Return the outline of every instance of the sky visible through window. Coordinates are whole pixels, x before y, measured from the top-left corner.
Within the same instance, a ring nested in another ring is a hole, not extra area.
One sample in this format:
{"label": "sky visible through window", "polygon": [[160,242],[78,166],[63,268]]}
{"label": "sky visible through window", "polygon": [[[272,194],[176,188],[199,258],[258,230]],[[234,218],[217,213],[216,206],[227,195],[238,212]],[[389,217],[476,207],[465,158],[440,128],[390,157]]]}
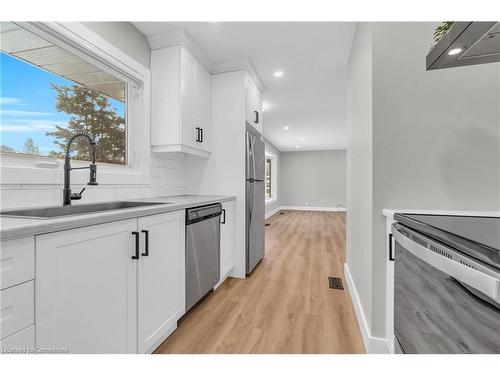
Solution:
{"label": "sky visible through window", "polygon": [[[46,132],[54,130],[56,125],[66,127],[70,118],[68,114],[56,111],[56,91],[52,88],[51,83],[60,86],[73,86],[74,82],[46,71],[2,52],[0,52],[0,144],[3,150],[10,148],[17,152],[22,152],[27,140],[32,139],[41,155],[47,155],[51,151],[59,151],[53,137],[46,135]],[[124,103],[109,97],[109,103],[115,110],[118,116],[124,117],[125,107]]]}

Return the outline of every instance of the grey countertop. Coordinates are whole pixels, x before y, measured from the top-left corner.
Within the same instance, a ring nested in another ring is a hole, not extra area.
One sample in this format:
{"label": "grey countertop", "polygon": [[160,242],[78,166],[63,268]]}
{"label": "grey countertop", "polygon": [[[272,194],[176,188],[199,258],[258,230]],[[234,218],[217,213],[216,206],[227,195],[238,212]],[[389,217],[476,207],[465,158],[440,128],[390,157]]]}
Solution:
{"label": "grey countertop", "polygon": [[192,207],[208,204],[235,200],[235,196],[209,196],[183,195],[181,196],[176,196],[136,199],[131,199],[126,201],[157,202],[157,205],[105,211],[88,214],[81,214],[49,219],[18,218],[6,217],[0,217],[0,237],[2,241],[31,236],[92,225],[150,215],[180,210]]}

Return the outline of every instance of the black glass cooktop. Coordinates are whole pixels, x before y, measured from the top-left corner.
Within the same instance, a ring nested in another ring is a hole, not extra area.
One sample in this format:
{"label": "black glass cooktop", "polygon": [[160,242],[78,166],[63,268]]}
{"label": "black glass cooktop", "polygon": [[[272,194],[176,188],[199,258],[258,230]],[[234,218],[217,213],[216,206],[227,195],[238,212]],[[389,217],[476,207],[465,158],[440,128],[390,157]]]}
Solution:
{"label": "black glass cooktop", "polygon": [[463,216],[447,215],[438,215],[398,213],[394,215],[394,219],[406,226],[453,247],[489,264],[500,267],[500,217],[494,217]]}

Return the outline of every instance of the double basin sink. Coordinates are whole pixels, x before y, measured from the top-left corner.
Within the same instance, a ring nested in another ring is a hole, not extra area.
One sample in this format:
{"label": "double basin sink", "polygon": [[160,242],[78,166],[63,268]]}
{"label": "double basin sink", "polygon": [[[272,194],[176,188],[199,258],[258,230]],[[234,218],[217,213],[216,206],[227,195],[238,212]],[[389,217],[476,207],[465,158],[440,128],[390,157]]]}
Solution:
{"label": "double basin sink", "polygon": [[0,216],[5,217],[17,218],[40,219],[59,218],[72,215],[89,214],[106,211],[141,207],[145,206],[171,204],[171,202],[162,203],[156,202],[143,202],[121,201],[117,201],[113,202],[100,203],[72,206],[57,206],[40,208],[0,211]]}

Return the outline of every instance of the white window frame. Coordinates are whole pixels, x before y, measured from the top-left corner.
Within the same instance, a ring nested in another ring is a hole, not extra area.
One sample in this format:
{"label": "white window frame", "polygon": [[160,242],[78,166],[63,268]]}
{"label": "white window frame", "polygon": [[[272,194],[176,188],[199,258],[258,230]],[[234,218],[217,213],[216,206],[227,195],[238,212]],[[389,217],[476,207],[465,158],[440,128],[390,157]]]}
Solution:
{"label": "white window frame", "polygon": [[[126,83],[126,125],[127,165],[119,165],[103,163],[98,163],[97,175],[99,185],[116,184],[150,185],[150,174],[151,156],[150,145],[150,70],[80,23],[70,22],[16,22],[20,26],[53,43],[115,76]],[[0,162],[1,184],[63,184],[63,161],[45,156],[37,156],[2,153]],[[72,174],[72,183],[79,184],[85,184],[88,178],[88,171],[74,170]],[[72,160],[72,166],[85,166],[89,162]]]}
{"label": "white window frame", "polygon": [[275,203],[278,199],[277,192],[278,192],[277,185],[278,181],[277,174],[278,169],[277,168],[277,158],[275,154],[270,152],[271,151],[266,150],[265,153],[266,163],[267,159],[271,159],[271,198],[266,197],[265,204],[267,205]]}

